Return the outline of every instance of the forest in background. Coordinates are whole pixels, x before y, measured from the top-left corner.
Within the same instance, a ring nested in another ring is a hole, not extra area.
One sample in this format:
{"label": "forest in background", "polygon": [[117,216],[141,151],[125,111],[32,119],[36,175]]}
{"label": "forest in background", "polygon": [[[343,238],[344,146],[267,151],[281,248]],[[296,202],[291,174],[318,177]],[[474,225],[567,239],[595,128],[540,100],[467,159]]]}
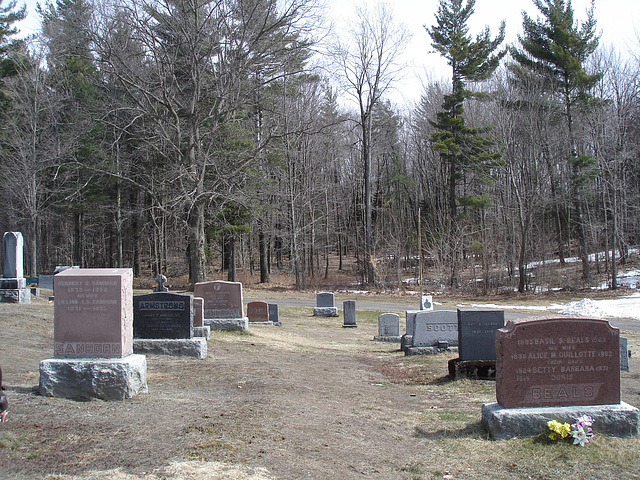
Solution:
{"label": "forest in background", "polygon": [[272,274],[287,274],[299,290],[341,271],[368,288],[399,286],[406,275],[420,277],[418,265],[423,265],[429,284],[454,291],[531,291],[554,275],[539,278],[531,263],[555,258],[559,270],[569,257],[579,257],[581,267],[562,280],[563,286],[584,288],[606,274],[611,288],[616,288],[616,271],[640,236],[640,60],[599,45],[595,12],[576,18],[569,0],[532,0],[541,14],[534,19],[524,15],[518,44],[504,44],[504,25],[496,31],[469,32],[467,21],[473,13],[475,0],[442,0],[433,18],[425,18],[426,36],[451,67],[451,80],[425,83],[420,101],[409,111],[391,103],[388,96],[403,71],[397,60],[408,38],[383,3],[356,9],[351,31],[338,34],[325,31],[321,9],[311,0],[58,0],[40,5],[41,31],[28,39],[19,39],[14,27],[24,14],[17,3],[0,0],[0,229],[22,232],[25,238],[25,274],[51,273],[56,265],[76,265],[87,268],[130,267],[136,276],[188,276],[190,284],[213,278],[237,279],[238,271],[255,273],[266,284]]}

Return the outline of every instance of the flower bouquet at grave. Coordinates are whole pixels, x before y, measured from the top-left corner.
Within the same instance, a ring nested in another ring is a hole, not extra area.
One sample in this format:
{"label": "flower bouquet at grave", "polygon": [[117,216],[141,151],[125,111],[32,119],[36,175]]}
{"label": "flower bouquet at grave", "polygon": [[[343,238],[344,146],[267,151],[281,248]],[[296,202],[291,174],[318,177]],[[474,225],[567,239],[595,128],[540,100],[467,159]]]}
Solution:
{"label": "flower bouquet at grave", "polygon": [[581,415],[574,424],[562,423],[555,420],[548,421],[547,424],[548,431],[545,435],[552,441],[571,441],[575,445],[584,446],[593,435],[592,426],[593,421],[591,417],[587,415]]}

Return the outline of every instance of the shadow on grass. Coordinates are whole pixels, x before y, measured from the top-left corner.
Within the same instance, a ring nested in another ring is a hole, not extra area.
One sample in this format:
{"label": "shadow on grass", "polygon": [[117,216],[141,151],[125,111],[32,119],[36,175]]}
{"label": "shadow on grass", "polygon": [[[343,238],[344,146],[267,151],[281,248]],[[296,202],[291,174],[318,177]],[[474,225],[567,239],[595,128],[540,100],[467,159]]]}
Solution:
{"label": "shadow on grass", "polygon": [[477,422],[469,423],[460,429],[443,429],[431,431],[419,426],[414,429],[413,437],[430,440],[453,439],[475,438],[476,439],[488,439],[488,433],[482,425],[480,421]]}

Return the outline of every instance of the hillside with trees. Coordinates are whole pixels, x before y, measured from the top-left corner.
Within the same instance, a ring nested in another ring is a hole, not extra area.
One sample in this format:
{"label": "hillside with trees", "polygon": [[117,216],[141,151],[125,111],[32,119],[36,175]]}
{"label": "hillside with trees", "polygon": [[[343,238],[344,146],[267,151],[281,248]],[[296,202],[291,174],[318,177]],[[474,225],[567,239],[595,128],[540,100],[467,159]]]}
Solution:
{"label": "hillside with trees", "polygon": [[[425,288],[467,292],[533,291],[542,286],[584,288],[606,279],[613,289],[619,264],[630,260],[629,250],[640,243],[640,62],[601,44],[594,9],[577,15],[569,0],[531,0],[538,10],[535,18],[524,14],[517,42],[505,44],[503,24],[477,32],[469,31],[476,0],[441,0],[432,18],[425,18],[425,45],[438,51],[450,67],[451,79],[424,84],[421,98],[410,110],[394,104],[390,95],[404,68],[397,61],[408,37],[385,5],[357,9],[350,32],[329,32],[315,0],[55,0],[41,4],[39,34],[24,40],[15,27],[25,13],[16,2],[0,1],[0,228],[4,231],[22,231],[25,238],[25,272],[30,276],[52,272],[56,265],[133,268],[135,276],[153,278],[160,272],[190,284],[210,279],[246,279],[268,284],[275,275],[284,275],[299,290],[338,278],[370,288],[395,288],[424,271]],[[580,269],[566,269],[571,257],[578,257]]]}

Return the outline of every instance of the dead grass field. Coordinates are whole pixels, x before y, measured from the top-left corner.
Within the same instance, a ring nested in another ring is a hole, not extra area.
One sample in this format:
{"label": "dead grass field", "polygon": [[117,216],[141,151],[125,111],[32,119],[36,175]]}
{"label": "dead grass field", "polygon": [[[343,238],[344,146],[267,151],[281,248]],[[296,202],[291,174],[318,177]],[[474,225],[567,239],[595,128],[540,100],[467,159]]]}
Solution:
{"label": "dead grass field", "polygon": [[[603,479],[640,478],[640,440],[610,438],[597,435],[585,448],[541,443],[532,438],[490,441],[480,423],[481,404],[495,400],[495,385],[492,381],[449,380],[446,376],[449,355],[426,357],[404,357],[395,344],[375,342],[377,312],[358,312],[358,329],[342,329],[342,318],[313,318],[311,308],[280,306],[283,327],[254,326],[249,334],[215,333],[210,341],[207,360],[147,356],[149,392],[123,402],[80,402],[37,395],[39,361],[53,355],[53,306],[42,299],[29,306],[0,304],[0,360],[11,405],[7,423],[0,424],[0,478],[5,479],[90,480],[97,479],[150,480],[171,479],[365,479],[555,479],[560,478]],[[638,353],[631,360],[631,372],[622,372],[622,400],[640,408],[640,361]],[[640,353],[640,333],[623,332],[629,339],[630,350]],[[264,290],[245,290],[245,301],[265,295]],[[413,299],[395,298],[399,302],[413,303]],[[454,305],[460,298],[442,300]]]}

